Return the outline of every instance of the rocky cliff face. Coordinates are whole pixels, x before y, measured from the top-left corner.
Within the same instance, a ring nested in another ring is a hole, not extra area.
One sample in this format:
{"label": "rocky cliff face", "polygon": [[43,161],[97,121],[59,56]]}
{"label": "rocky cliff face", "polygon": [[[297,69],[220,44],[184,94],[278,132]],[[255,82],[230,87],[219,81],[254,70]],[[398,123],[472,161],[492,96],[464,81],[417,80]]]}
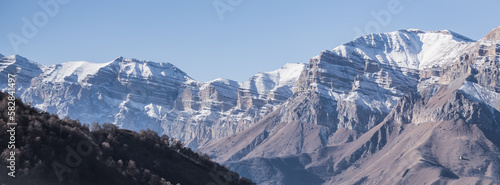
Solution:
{"label": "rocky cliff face", "polygon": [[243,130],[249,127],[269,113],[275,110],[275,107],[291,96],[293,87],[300,73],[304,68],[305,64],[287,64],[283,67],[275,71],[256,74],[246,82],[240,83],[231,80],[223,79],[218,79],[211,81],[202,83],[194,81],[188,81],[180,88],[179,95],[175,101],[175,107],[167,113],[166,119],[162,121],[162,126],[166,132],[175,137],[182,138],[189,142],[190,146],[195,148],[210,141],[222,138]]}
{"label": "rocky cliff face", "polygon": [[[453,56],[459,50],[468,46],[473,41],[458,34],[448,31],[425,32],[417,30],[402,30],[384,34],[373,34],[357,38],[353,41],[340,46],[330,51],[324,51],[318,56],[311,59],[306,70],[302,73],[296,88],[296,93],[306,93],[312,91],[331,101],[325,105],[331,110],[323,111],[329,114],[323,119],[334,127],[352,129],[365,132],[381,121],[390,111],[397,100],[405,94],[416,91],[418,87],[420,78],[419,71],[432,70],[437,70],[451,64],[454,60]],[[322,122],[303,120],[307,122],[322,124]]]}
{"label": "rocky cliff face", "polygon": [[[2,57],[2,66],[30,65],[21,71],[26,81],[19,90],[22,98],[43,110],[78,119],[84,122],[111,122],[129,129],[152,129],[183,140],[192,147],[211,154],[216,160],[230,165],[237,171],[261,184],[397,184],[422,183],[419,179],[426,177],[426,183],[499,183],[500,126],[500,79],[498,70],[500,66],[499,27],[477,42],[450,31],[437,31],[403,30],[387,33],[366,35],[311,58],[308,64],[288,64],[276,71],[260,73],[241,83],[222,78],[203,83],[194,80],[171,64],[119,58],[109,63],[97,64],[74,62],[50,66],[41,66],[12,57]],[[2,76],[19,67],[2,67]]]}
{"label": "rocky cliff face", "polygon": [[31,84],[31,80],[35,77],[42,73],[42,66],[35,63],[25,58],[18,55],[10,56],[4,56],[0,54],[0,71],[1,71],[0,75],[2,79],[6,79],[0,85],[0,89],[4,89],[7,87],[7,83],[8,75],[12,74],[16,75],[17,79],[16,84],[19,94],[28,88]]}
{"label": "rocky cliff face", "polygon": [[[386,117],[398,100],[404,95],[411,92],[415,92],[420,88],[426,88],[435,78],[431,72],[429,79],[421,79],[420,71],[435,71],[452,64],[455,58],[449,55],[459,53],[454,49],[463,49],[469,46],[473,41],[465,37],[449,31],[426,32],[417,30],[402,30],[384,34],[373,34],[357,38],[353,41],[337,47],[330,51],[324,51],[319,55],[312,58],[306,68],[301,74],[294,89],[294,94],[283,104],[277,121],[283,123],[298,122],[302,124],[316,124],[315,131],[318,135],[304,135],[300,141],[310,140],[309,137],[322,138],[323,141],[314,144],[307,150],[302,149],[303,142],[289,143],[289,149],[265,148],[259,149],[270,154],[269,156],[294,154],[304,152],[308,152],[339,140],[335,134],[338,129],[355,131],[348,134],[354,138],[361,133],[367,132]],[[280,125],[275,129],[291,132],[289,128]],[[298,128],[294,128],[292,133],[304,133]],[[281,143],[270,138],[270,143]],[[215,152],[213,156],[224,156]],[[206,151],[214,151],[211,146]],[[279,150],[274,153],[268,151]],[[224,155],[230,154],[224,151]],[[252,155],[256,157],[260,155]]]}
{"label": "rocky cliff face", "polygon": [[135,130],[148,128],[161,132],[161,125],[156,121],[158,118],[150,115],[162,108],[167,110],[171,109],[174,101],[177,97],[178,91],[183,82],[189,79],[186,74],[171,64],[125,59],[121,57],[108,63],[96,64],[85,62],[70,62],[44,67],[43,73],[32,79],[30,88],[23,92],[22,97],[25,101],[30,102],[37,108],[63,116],[68,116],[87,123],[97,122],[102,123],[114,123],[124,128]]}
{"label": "rocky cliff face", "polygon": [[383,34],[375,34],[362,37],[312,58],[298,80],[293,95],[275,111],[250,128],[202,148],[206,152],[211,152],[219,161],[228,163],[241,173],[262,184],[391,184],[423,183],[417,179],[426,178],[428,183],[457,183],[498,182],[498,154],[500,143],[498,136],[500,132],[498,76],[499,63],[497,28],[481,40],[476,42],[449,31],[426,32],[415,30],[405,30]]}
{"label": "rocky cliff face", "polygon": [[[198,82],[194,80],[181,70],[169,63],[160,63],[120,57],[107,63],[71,62],[49,66],[42,66],[16,55],[2,58],[0,62],[0,74],[6,78],[8,73],[18,74],[18,95],[39,109],[85,122],[113,123],[123,128],[134,130],[151,129],[180,139],[187,143],[194,148],[209,141],[227,136],[248,127],[268,113],[275,109],[277,105],[291,96],[293,87],[300,73],[304,68],[304,64],[287,64],[282,68],[275,71],[257,74],[244,83],[223,79],[218,79],[208,82]],[[0,88],[6,89],[6,84]]]}

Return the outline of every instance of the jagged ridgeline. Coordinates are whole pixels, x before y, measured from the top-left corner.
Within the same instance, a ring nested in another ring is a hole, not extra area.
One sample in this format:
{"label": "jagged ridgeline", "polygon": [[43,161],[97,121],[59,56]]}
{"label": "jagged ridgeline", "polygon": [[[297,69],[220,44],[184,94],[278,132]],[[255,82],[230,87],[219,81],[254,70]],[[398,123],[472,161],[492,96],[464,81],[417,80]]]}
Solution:
{"label": "jagged ridgeline", "polygon": [[[53,184],[63,184],[108,185],[117,184],[124,185],[147,184],[161,185],[170,184],[194,185],[231,184],[253,184],[251,181],[210,160],[208,156],[184,147],[180,141],[163,135],[160,138],[156,132],[148,130],[139,133],[118,128],[110,124],[101,125],[95,124],[90,125],[66,118],[61,120],[57,115],[41,112],[24,104],[20,99],[16,99],[16,137],[15,141],[16,148],[12,150],[7,148],[10,135],[7,124],[7,95],[0,91],[0,143],[1,155],[0,184],[13,185],[21,184],[25,185],[34,184],[40,185]],[[9,165],[7,161],[11,151],[15,151],[15,178],[8,176],[9,169],[5,167]]]}
{"label": "jagged ridgeline", "polygon": [[[137,131],[149,129],[179,139],[193,149],[206,153],[221,164],[230,165],[231,169],[259,184],[285,185],[340,184],[500,184],[500,26],[489,32],[484,38],[476,41],[449,30],[429,31],[410,29],[362,36],[311,58],[307,64],[287,64],[275,71],[258,73],[243,83],[221,78],[206,82],[197,81],[172,64],[119,57],[107,63],[71,62],[44,66],[17,55],[0,57],[0,80],[16,73],[16,94],[26,102],[41,110],[86,122],[112,123],[121,128]],[[114,153],[133,146],[127,142],[127,146],[114,144],[112,139],[103,144],[93,138],[93,144],[106,151],[97,161],[107,161],[108,144]],[[123,165],[122,170],[126,169],[131,159],[120,156],[109,159],[110,165]],[[65,138],[58,160],[64,162],[67,153],[66,144],[69,140]],[[89,130],[107,130],[111,133],[126,133],[110,126]],[[129,155],[144,150],[140,144],[137,150],[125,150]],[[5,90],[9,88],[6,83],[0,83],[0,89]],[[135,157],[132,166],[141,166]],[[72,143],[71,147],[79,147],[78,140]],[[144,167],[156,175],[157,171]],[[62,132],[56,127],[54,133]],[[165,180],[176,181],[162,176]]]}

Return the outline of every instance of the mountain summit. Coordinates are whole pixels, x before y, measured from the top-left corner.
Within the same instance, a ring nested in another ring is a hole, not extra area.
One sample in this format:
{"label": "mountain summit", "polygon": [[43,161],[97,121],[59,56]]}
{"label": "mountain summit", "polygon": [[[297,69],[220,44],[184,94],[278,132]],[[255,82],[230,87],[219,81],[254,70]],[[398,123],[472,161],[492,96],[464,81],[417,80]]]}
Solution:
{"label": "mountain summit", "polygon": [[[275,71],[258,73],[247,81],[241,83],[229,80],[219,79],[207,82],[197,82],[177,67],[169,63],[163,63],[119,57],[107,63],[92,63],[83,61],[69,62],[48,66],[39,65],[17,55],[4,57],[0,61],[1,76],[10,72],[18,74],[18,94],[26,101],[40,109],[63,116],[67,116],[88,123],[96,122],[103,123],[112,123],[126,129],[137,130],[150,129],[180,138],[194,148],[213,139],[221,138],[246,128],[261,117],[273,110],[274,106],[282,102],[291,96],[293,92],[293,87],[305,64],[287,64],[282,68]],[[206,133],[207,128],[215,133]],[[5,89],[7,84],[3,84],[0,88]]]}
{"label": "mountain summit", "polygon": [[[417,30],[404,30],[388,33],[367,35],[313,57],[297,81],[294,94],[274,111],[250,128],[201,148],[201,150],[216,156],[218,161],[228,163],[239,172],[262,184],[420,184],[425,179],[429,184],[451,182],[462,184],[481,182],[498,182],[498,172],[488,169],[496,169],[499,164],[500,105],[499,74],[500,63],[496,47],[482,40],[476,42],[449,31],[424,32]],[[473,148],[476,146],[489,146],[483,149]]]}

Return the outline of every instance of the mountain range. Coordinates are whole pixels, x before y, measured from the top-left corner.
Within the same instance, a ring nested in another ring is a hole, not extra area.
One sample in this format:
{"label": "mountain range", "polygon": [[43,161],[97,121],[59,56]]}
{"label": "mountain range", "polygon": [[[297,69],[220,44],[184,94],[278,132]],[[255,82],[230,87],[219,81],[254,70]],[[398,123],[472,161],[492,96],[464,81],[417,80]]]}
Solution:
{"label": "mountain range", "polygon": [[[2,56],[0,60],[0,75],[6,79],[7,72],[18,74],[17,95],[38,109],[87,122],[112,123],[122,128],[133,130],[151,129],[186,142],[189,147],[210,154],[216,161],[227,164],[234,170],[260,184],[500,184],[500,54],[500,26],[478,41],[473,40],[452,31],[424,31],[412,29],[362,36],[311,58],[307,64],[287,64],[275,71],[259,73],[244,82],[221,79],[205,82],[198,82],[170,63],[161,63],[120,57],[108,63],[70,62],[48,66],[43,66],[20,56]],[[6,89],[6,84],[1,83],[0,89]]]}

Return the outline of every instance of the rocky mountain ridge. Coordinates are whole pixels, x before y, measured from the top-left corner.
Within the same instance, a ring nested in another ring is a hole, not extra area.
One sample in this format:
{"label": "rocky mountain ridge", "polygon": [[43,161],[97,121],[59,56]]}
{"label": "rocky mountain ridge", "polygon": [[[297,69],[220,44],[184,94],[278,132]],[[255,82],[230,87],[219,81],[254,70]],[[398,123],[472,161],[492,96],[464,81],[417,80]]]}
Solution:
{"label": "rocky mountain ridge", "polygon": [[[425,176],[428,183],[467,183],[498,182],[499,157],[500,89],[499,83],[500,51],[499,26],[478,42],[451,31],[424,31],[413,29],[362,36],[331,50],[327,50],[310,59],[308,64],[288,64],[276,71],[258,74],[242,83],[226,79],[218,79],[207,82],[197,82],[171,64],[119,58],[105,64],[75,63],[33,67],[28,70],[9,66],[16,66],[18,56],[4,57],[0,60],[2,75],[14,69],[25,79],[18,90],[23,98],[42,110],[75,117],[84,122],[109,122],[134,130],[149,128],[185,141],[189,146],[210,154],[219,162],[228,164],[238,172],[260,184],[399,184],[416,183]],[[464,155],[470,160],[462,161]]]}
{"label": "rocky mountain ridge", "polygon": [[[489,40],[498,28],[476,43],[450,31],[428,32],[410,30],[364,36],[312,58],[298,80],[294,94],[274,112],[246,130],[218,141],[200,150],[210,153],[220,161],[232,165],[239,172],[253,179],[260,184],[394,184],[421,183],[416,179],[435,174],[425,174],[430,164],[436,167],[438,175],[428,179],[429,184],[437,182],[497,182],[498,171],[485,170],[490,164],[492,169],[498,169],[498,145],[500,101],[498,87],[500,61],[498,40]],[[469,166],[463,164],[461,168],[456,166],[460,161],[445,161],[445,153],[458,158],[462,154],[472,157],[471,151],[462,148],[459,152],[449,146],[463,147],[468,133],[473,133],[476,138],[471,140],[477,146],[488,146],[479,150]],[[402,179],[404,170],[412,169],[412,164],[416,172],[412,178]],[[403,163],[393,160],[399,156],[410,155]],[[400,141],[411,142],[416,148],[403,147]],[[429,144],[443,146],[443,150],[428,148]],[[385,177],[390,181],[379,181],[380,176]],[[429,160],[428,164],[421,164],[420,160]],[[429,43],[429,38],[439,38],[433,42]],[[394,172],[395,167],[404,168]],[[378,166],[367,167],[378,162]],[[385,174],[372,174],[377,171]],[[481,166],[479,171],[473,167]],[[443,141],[435,140],[439,136]],[[451,133],[444,132],[447,128]],[[460,139],[455,143],[459,134]]]}
{"label": "rocky mountain ridge", "polygon": [[[291,97],[293,86],[305,64],[287,64],[277,71],[259,73],[243,83],[225,79],[218,79],[207,82],[197,82],[171,63],[159,63],[143,60],[119,58],[107,63],[93,63],[82,61],[65,63],[48,66],[43,66],[18,55],[14,56],[5,56],[0,59],[0,74],[6,77],[7,73],[17,74],[18,78],[17,87],[19,96],[39,109],[85,122],[113,123],[123,128],[139,131],[139,130],[150,129],[184,140],[191,147],[195,148],[199,145],[215,139],[221,138],[246,128],[268,112],[273,110],[274,106]],[[7,84],[3,84],[0,88],[5,89]]]}

